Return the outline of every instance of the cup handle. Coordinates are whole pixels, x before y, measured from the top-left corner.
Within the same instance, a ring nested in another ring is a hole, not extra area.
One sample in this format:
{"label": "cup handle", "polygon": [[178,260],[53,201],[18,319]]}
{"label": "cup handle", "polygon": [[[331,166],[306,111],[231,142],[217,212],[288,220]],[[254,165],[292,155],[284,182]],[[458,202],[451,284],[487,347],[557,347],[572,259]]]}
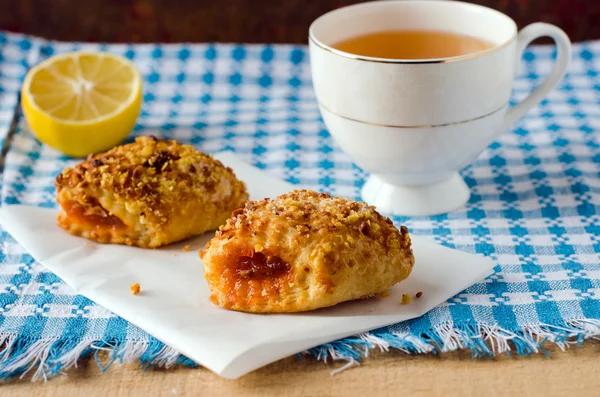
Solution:
{"label": "cup handle", "polygon": [[526,47],[534,40],[541,37],[549,37],[553,39],[557,48],[557,58],[553,70],[541,84],[523,100],[508,111],[505,117],[501,132],[525,115],[529,109],[539,103],[559,82],[564,76],[571,59],[571,43],[565,32],[559,28],[553,25],[539,22],[528,25],[519,32],[517,40],[517,52],[519,62]]}

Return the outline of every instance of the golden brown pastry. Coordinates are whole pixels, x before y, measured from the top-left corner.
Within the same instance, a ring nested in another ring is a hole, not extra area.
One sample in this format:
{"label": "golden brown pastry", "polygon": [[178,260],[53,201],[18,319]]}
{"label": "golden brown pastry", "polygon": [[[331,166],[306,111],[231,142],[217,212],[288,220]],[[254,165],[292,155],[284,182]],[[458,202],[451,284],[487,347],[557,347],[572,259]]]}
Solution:
{"label": "golden brown pastry", "polygon": [[105,153],[96,154],[73,168],[67,168],[56,178],[57,200],[61,207],[57,223],[70,233],[103,243],[123,244],[154,248],[215,229],[224,223],[234,209],[242,207],[248,198],[245,185],[236,178],[232,170],[223,166],[220,162],[190,146],[151,137],[140,137],[133,143],[117,147]]}
{"label": "golden brown pastry", "polygon": [[206,252],[200,252],[204,265],[204,274],[210,286],[212,302],[224,308],[256,313],[305,311],[334,305],[340,302],[369,297],[384,292],[410,274],[414,263],[410,238],[406,227],[396,228],[389,218],[383,217],[367,204],[311,191],[299,190],[275,198],[248,202],[243,209],[236,210],[206,246]]}

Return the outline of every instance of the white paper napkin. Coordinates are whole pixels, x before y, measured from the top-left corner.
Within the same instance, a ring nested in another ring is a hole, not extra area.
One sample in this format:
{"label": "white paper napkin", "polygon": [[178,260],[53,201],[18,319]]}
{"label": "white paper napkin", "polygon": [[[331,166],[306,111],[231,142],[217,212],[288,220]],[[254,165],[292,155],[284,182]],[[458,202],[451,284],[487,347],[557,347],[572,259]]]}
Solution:
{"label": "white paper napkin", "polygon": [[[198,363],[227,378],[235,378],[274,361],[323,343],[420,316],[472,284],[491,274],[494,265],[490,259],[446,248],[423,238],[413,237],[413,246],[416,262],[411,277],[392,288],[390,297],[349,302],[330,308],[299,314],[264,315],[240,313],[221,309],[210,302],[208,285],[203,276],[202,264],[197,251],[215,234],[211,232],[203,236],[156,250],[122,246],[97,244],[68,234],[55,225],[56,210],[19,205],[0,208],[0,223],[34,258],[55,273],[78,292],[131,322]],[[252,199],[271,197],[290,191],[294,186],[274,178],[236,158],[232,153],[226,152],[214,156],[234,170],[237,176],[247,184]],[[423,296],[405,305],[400,303],[402,293],[414,294],[423,290]],[[132,296],[128,287],[134,283],[140,283],[142,291],[139,295]],[[183,252],[183,245],[190,245],[193,251]]]}

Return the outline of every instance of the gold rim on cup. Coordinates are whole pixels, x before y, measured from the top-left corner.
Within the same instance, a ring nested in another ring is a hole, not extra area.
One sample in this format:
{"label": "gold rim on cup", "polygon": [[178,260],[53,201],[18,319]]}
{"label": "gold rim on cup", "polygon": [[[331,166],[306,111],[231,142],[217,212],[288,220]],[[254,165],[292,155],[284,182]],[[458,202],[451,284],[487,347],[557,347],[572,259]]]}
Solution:
{"label": "gold rim on cup", "polygon": [[440,124],[429,125],[407,126],[393,125],[374,123],[360,120],[345,116],[333,111],[319,101],[318,102],[319,106],[323,108],[330,113],[344,119],[363,124],[382,127],[390,128],[413,129],[422,129],[440,127],[444,127],[454,125],[462,124],[474,121],[485,118],[505,109],[509,104],[508,102],[499,108],[481,116],[480,116],[466,120],[446,123]]}

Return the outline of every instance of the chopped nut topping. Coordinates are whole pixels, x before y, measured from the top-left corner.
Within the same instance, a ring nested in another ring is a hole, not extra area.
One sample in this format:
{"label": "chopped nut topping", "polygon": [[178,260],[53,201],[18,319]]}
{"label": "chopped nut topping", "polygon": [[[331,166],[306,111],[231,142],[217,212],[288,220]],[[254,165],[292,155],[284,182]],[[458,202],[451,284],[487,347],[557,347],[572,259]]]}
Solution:
{"label": "chopped nut topping", "polygon": [[[55,184],[57,188],[63,187],[76,188],[88,184],[112,191],[123,202],[134,202],[148,224],[153,223],[164,224],[168,222],[168,215],[172,208],[177,208],[177,202],[183,197],[191,196],[199,201],[198,205],[203,205],[202,198],[216,189],[216,183],[224,173],[232,173],[231,169],[222,166],[220,162],[188,145],[183,145],[173,140],[165,140],[152,137],[138,137],[134,143],[115,147],[109,151],[90,156],[87,160],[73,168],[66,168],[56,179]],[[196,174],[197,168],[204,171]]]}
{"label": "chopped nut topping", "polygon": [[140,293],[141,289],[140,285],[139,283],[135,283],[130,285],[130,291],[132,295],[137,295]]}
{"label": "chopped nut topping", "polygon": [[401,303],[403,304],[407,304],[411,303],[412,299],[411,295],[407,294],[403,294],[402,297]]}
{"label": "chopped nut topping", "polygon": [[[248,229],[249,225],[261,218],[267,212],[285,218],[291,222],[291,226],[298,234],[309,233],[333,233],[338,234],[344,247],[351,249],[355,246],[357,240],[362,235],[381,242],[389,251],[411,246],[406,227],[402,226],[400,230],[395,227],[390,219],[376,212],[375,208],[364,203],[307,190],[296,190],[274,198],[247,202],[245,208],[234,211],[226,224],[219,229],[218,236],[232,229]],[[322,245],[323,252],[334,252],[334,247],[328,242]]]}

